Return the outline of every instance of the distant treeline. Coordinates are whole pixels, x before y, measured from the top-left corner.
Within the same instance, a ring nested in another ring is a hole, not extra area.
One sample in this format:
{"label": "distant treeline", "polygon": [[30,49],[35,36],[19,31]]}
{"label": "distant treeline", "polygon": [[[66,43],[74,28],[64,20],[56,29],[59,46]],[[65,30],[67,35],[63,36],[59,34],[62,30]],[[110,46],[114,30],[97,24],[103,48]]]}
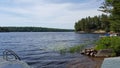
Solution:
{"label": "distant treeline", "polygon": [[37,27],[0,27],[0,32],[70,32],[75,30],[69,29],[63,29],[51,28]]}
{"label": "distant treeline", "polygon": [[110,23],[108,19],[109,19],[109,16],[103,14],[99,16],[89,17],[91,16],[84,18],[83,18],[77,22],[75,24],[75,30],[78,31],[92,32],[97,30],[101,30],[110,31]]}

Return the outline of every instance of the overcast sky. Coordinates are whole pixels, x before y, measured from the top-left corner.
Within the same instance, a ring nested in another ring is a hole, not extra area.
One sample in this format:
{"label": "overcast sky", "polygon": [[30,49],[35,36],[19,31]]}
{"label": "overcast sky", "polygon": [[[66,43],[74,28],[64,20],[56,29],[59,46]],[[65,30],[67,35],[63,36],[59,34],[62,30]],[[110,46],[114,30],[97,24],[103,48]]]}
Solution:
{"label": "overcast sky", "polygon": [[0,26],[31,26],[44,27],[61,28],[73,29],[74,27],[75,22],[85,17],[90,16],[100,15],[102,13],[99,11],[97,11],[102,2],[99,0],[0,0]]}

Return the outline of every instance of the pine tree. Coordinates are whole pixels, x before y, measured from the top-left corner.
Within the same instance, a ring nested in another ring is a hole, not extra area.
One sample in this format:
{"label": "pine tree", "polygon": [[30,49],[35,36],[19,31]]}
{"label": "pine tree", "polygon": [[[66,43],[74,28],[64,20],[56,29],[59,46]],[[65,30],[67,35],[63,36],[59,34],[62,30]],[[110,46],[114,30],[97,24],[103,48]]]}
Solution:
{"label": "pine tree", "polygon": [[110,21],[109,19],[110,22],[110,26],[112,31],[119,32],[120,32],[120,0],[105,0],[103,4],[103,6],[99,7],[103,10],[99,10],[106,13],[109,13],[110,17]]}

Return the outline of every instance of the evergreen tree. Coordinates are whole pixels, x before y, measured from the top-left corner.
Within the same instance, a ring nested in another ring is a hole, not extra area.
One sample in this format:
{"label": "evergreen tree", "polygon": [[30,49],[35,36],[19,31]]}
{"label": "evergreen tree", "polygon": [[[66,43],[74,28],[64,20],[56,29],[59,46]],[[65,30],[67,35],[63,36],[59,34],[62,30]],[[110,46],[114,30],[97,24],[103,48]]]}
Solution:
{"label": "evergreen tree", "polygon": [[93,32],[97,30],[102,30],[109,31],[110,29],[110,24],[108,19],[110,18],[106,15],[103,14],[100,16],[89,17],[91,16],[84,18],[83,18],[77,22],[75,24],[75,31],[82,31],[89,32]]}
{"label": "evergreen tree", "polygon": [[103,6],[99,7],[103,10],[100,10],[106,13],[109,13],[110,17],[110,21],[109,19],[110,23],[110,26],[112,31],[119,32],[120,32],[120,0],[105,0],[103,4]]}

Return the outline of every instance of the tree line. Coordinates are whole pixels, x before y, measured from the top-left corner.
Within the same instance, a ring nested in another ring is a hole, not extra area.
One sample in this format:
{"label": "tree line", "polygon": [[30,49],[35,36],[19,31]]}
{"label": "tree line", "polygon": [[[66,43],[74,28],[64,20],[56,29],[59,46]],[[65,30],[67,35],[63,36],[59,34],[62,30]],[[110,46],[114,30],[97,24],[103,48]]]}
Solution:
{"label": "tree line", "polygon": [[107,32],[109,31],[120,32],[120,0],[104,0],[104,1],[102,5],[103,6],[98,7],[101,9],[98,11],[101,11],[105,13],[106,14],[103,14],[99,16],[89,17],[91,16],[84,18],[83,18],[77,22],[75,24],[75,31],[81,31],[90,32],[98,30],[103,30]]}
{"label": "tree line", "polygon": [[0,32],[66,32],[75,31],[71,29],[60,29],[54,28],[50,28],[36,27],[0,27]]}
{"label": "tree line", "polygon": [[109,17],[109,16],[103,14],[99,16],[89,17],[91,16],[84,18],[83,18],[77,22],[75,24],[75,30],[78,31],[92,32],[98,30],[102,30],[109,31],[110,26],[110,22],[108,21]]}

